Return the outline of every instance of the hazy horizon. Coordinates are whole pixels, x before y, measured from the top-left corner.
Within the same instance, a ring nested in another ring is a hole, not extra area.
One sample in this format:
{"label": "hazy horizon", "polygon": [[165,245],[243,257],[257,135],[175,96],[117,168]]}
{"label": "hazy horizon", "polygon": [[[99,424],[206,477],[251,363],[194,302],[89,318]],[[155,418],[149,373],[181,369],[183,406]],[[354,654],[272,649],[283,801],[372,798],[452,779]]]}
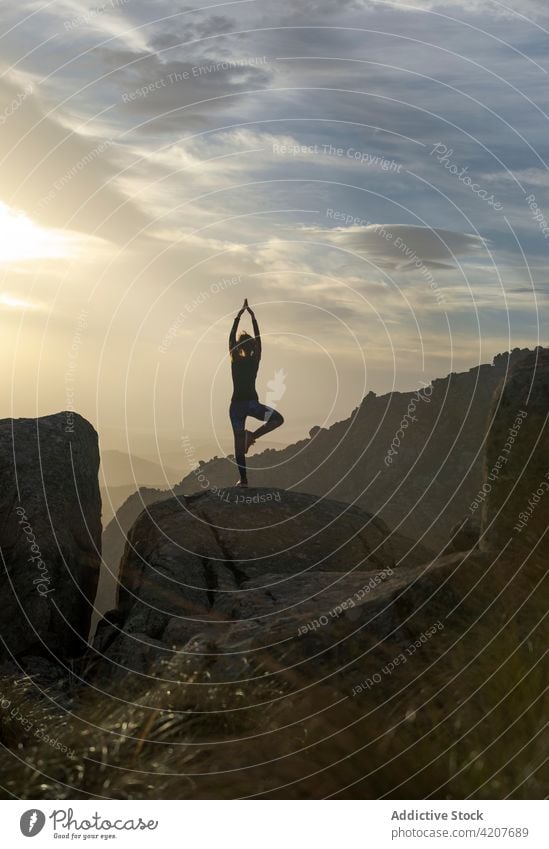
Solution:
{"label": "hazy horizon", "polygon": [[[100,452],[122,452],[134,455],[157,463],[167,454],[179,455],[180,464],[188,466],[181,448],[182,440],[186,438],[192,442],[197,459],[210,459],[217,454],[221,456],[234,453],[234,447],[232,443],[232,433],[228,430],[223,439],[218,442],[206,432],[198,429],[181,432],[165,428],[154,431],[147,429],[116,427],[104,425],[98,429],[96,422],[84,415],[98,431]],[[271,438],[265,438],[260,445],[261,451],[270,448],[282,448],[308,437],[310,429],[320,423],[309,421],[308,417],[303,416],[291,418],[285,421],[285,427]],[[376,395],[385,395],[393,391],[404,392],[413,392],[435,379],[448,377],[449,372],[425,377],[421,384],[374,390]],[[361,402],[361,397],[355,405],[323,422],[320,426],[329,427],[339,421],[347,419]],[[44,416],[65,412],[68,410],[59,408],[43,411],[39,415]],[[494,357],[509,352],[498,351],[484,364],[492,364]],[[479,364],[475,363],[458,371],[466,372]],[[19,418],[33,417],[22,414],[13,416]],[[73,411],[84,416],[79,409]],[[257,387],[261,389],[260,380]]]}

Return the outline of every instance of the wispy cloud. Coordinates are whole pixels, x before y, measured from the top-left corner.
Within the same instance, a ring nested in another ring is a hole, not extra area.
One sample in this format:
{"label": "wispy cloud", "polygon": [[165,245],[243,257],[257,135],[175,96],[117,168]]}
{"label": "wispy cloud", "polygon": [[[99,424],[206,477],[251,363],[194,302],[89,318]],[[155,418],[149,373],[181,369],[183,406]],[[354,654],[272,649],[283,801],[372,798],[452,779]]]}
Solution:
{"label": "wispy cloud", "polygon": [[461,259],[467,257],[477,257],[483,254],[485,246],[484,240],[476,235],[437,228],[430,228],[393,223],[394,224],[375,224],[367,226],[356,226],[309,231],[313,236],[320,237],[342,249],[364,255],[381,268],[396,270],[412,269],[420,264],[437,269],[454,268]]}
{"label": "wispy cloud", "polygon": [[[310,382],[312,363],[345,361],[345,389],[336,404],[344,416],[363,385],[363,352],[374,362],[376,389],[405,384],[430,367],[432,377],[458,362],[464,367],[511,345],[535,341],[537,324],[548,320],[546,242],[524,199],[530,191],[548,214],[547,131],[546,3],[527,0],[515,5],[494,0],[307,0],[274,4],[259,0],[196,8],[155,0],[128,0],[90,7],[84,0],[24,1],[0,7],[2,125],[0,139],[0,195],[3,229],[2,247],[4,346],[8,355],[13,311],[40,303],[52,311],[47,348],[52,363],[64,360],[82,298],[92,298],[90,325],[82,351],[92,388],[82,385],[80,400],[95,415],[95,378],[103,344],[110,367],[100,378],[103,402],[114,422],[128,422],[127,406],[143,428],[142,409],[174,423],[181,411],[172,386],[180,384],[183,362],[194,385],[192,412],[199,427],[212,416],[207,403],[196,400],[226,354],[225,326],[244,296],[267,306],[260,316],[277,344],[264,350],[274,370],[291,366],[292,385],[307,396],[312,425],[329,402],[323,381]],[[184,305],[227,275],[239,275],[239,286],[222,289],[193,311],[192,321],[162,362],[159,412],[143,400],[154,380],[157,346]],[[429,153],[438,142],[453,148],[452,162],[467,167],[472,180],[501,199],[505,214],[498,214]],[[22,344],[32,351],[32,329],[43,316],[34,308]],[[225,383],[213,400],[225,417]],[[25,381],[34,400],[30,355]],[[51,388],[50,409],[65,403]]]}

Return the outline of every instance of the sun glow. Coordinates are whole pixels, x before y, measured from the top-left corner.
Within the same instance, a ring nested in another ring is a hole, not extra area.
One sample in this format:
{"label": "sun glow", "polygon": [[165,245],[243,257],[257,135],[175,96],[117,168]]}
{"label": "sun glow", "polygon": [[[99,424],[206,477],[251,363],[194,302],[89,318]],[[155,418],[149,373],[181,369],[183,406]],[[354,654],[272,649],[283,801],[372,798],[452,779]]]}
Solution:
{"label": "sun glow", "polygon": [[0,200],[0,265],[43,259],[69,259],[75,256],[78,250],[78,239],[75,235],[58,230],[43,228],[36,224],[27,215],[15,211]]}
{"label": "sun glow", "polygon": [[0,306],[8,307],[14,309],[36,309],[36,305],[30,303],[30,302],[23,300],[8,293],[2,293],[0,296]]}

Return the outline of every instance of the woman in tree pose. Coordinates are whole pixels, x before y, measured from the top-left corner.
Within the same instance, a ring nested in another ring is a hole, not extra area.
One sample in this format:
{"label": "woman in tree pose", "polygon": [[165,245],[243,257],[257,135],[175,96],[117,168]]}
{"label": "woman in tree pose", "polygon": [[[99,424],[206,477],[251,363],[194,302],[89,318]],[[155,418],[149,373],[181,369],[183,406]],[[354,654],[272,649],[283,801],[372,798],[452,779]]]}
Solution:
{"label": "woman in tree pose", "polygon": [[[281,414],[274,409],[259,402],[255,384],[262,351],[260,334],[257,320],[246,299],[243,306],[235,318],[229,337],[229,346],[233,384],[233,392],[229,413],[234,435],[236,463],[238,467],[240,476],[237,486],[248,486],[245,455],[257,439],[283,424],[284,419]],[[252,319],[254,338],[245,332],[241,332],[237,340],[236,335],[240,318],[247,309]],[[263,425],[253,432],[245,429],[247,415],[265,422]]]}

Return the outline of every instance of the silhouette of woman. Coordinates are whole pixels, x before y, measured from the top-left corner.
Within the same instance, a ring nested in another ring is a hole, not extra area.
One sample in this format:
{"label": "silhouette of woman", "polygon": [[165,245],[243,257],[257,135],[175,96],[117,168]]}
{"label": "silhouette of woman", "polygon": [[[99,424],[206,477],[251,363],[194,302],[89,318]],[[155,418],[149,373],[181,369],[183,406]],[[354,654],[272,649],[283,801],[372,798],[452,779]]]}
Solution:
{"label": "silhouette of woman", "polygon": [[[236,462],[239,470],[240,478],[236,486],[248,486],[245,455],[257,439],[283,424],[284,419],[278,411],[259,402],[255,382],[262,352],[260,332],[256,318],[246,299],[243,306],[235,318],[229,337],[229,346],[233,384],[233,392],[229,413],[234,436]],[[247,309],[252,319],[254,338],[245,332],[240,333],[237,341],[236,335],[240,318]],[[247,415],[266,422],[254,432],[247,430],[245,426]]]}

